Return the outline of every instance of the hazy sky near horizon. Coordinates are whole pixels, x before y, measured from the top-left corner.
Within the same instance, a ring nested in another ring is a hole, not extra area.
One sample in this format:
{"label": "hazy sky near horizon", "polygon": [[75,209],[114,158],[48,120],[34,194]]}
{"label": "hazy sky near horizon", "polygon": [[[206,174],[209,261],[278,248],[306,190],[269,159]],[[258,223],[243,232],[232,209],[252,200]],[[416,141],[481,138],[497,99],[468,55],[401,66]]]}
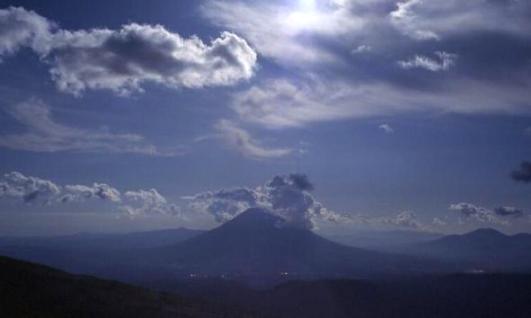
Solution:
{"label": "hazy sky near horizon", "polygon": [[[329,232],[346,232],[356,229],[401,229],[458,233],[480,227],[495,227],[506,232],[531,231],[531,167],[520,163],[531,160],[531,2],[523,0],[403,0],[224,0],[0,1],[0,235],[55,234],[94,231],[129,231],[181,226],[207,228],[231,218],[250,206],[264,206],[300,225]],[[522,178],[511,178],[511,172],[520,169]]]}

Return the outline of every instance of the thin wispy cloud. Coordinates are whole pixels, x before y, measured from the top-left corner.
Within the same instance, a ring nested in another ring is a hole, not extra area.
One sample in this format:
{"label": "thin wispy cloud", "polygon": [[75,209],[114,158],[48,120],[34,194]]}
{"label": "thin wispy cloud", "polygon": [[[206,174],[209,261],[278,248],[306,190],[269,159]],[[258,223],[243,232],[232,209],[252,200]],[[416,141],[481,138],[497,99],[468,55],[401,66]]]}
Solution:
{"label": "thin wispy cloud", "polygon": [[447,71],[454,65],[458,55],[445,52],[435,52],[434,54],[436,58],[432,58],[425,56],[421,55],[417,55],[410,59],[403,61],[399,61],[398,64],[401,68],[410,69],[419,68],[434,72],[443,71]]}
{"label": "thin wispy cloud", "polygon": [[58,152],[65,151],[99,153],[129,153],[154,156],[172,156],[178,154],[178,151],[164,151],[147,142],[143,136],[136,134],[119,134],[110,132],[106,130],[89,130],[72,127],[58,122],[53,118],[50,107],[41,101],[33,99],[7,108],[7,113],[15,119],[18,123],[24,127],[25,132],[0,135],[0,147],[35,152]]}
{"label": "thin wispy cloud", "polygon": [[293,150],[289,148],[279,148],[265,147],[262,143],[251,136],[250,133],[228,120],[220,120],[215,127],[219,133],[222,140],[230,147],[234,149],[243,155],[255,159],[270,159],[284,157],[292,154]]}

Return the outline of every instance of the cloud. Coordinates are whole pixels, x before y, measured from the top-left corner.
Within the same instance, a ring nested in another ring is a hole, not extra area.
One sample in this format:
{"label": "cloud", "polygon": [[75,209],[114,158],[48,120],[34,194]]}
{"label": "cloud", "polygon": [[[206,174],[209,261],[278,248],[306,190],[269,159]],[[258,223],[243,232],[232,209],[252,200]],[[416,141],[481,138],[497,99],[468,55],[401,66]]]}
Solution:
{"label": "cloud", "polygon": [[124,195],[124,198],[128,203],[120,208],[130,216],[147,215],[155,214],[168,215],[180,215],[180,209],[177,205],[169,203],[166,198],[159,193],[156,189],[152,189],[148,190],[127,191]]}
{"label": "cloud", "polygon": [[51,181],[42,179],[36,177],[26,176],[18,172],[14,171],[9,173],[6,173],[0,181],[0,198],[11,198],[20,199],[26,203],[32,203],[37,201],[41,201],[46,204],[55,196],[59,195],[61,192],[61,188],[56,184]]}
{"label": "cloud", "polygon": [[527,1],[472,0],[465,3],[459,0],[436,1],[404,0],[396,4],[396,9],[389,14],[392,25],[406,35],[417,40],[436,40],[446,37],[472,32],[488,31],[495,32],[502,32],[522,36],[529,37],[527,31],[531,25],[528,19],[531,12],[531,7]]}
{"label": "cloud", "polygon": [[429,57],[421,55],[417,55],[411,59],[404,61],[399,61],[398,64],[401,68],[406,69],[421,68],[430,71],[435,72],[442,71],[446,71],[450,69],[450,67],[454,65],[458,55],[439,51],[434,53],[437,59],[433,59]]}
{"label": "cloud", "polygon": [[382,124],[377,127],[386,133],[389,134],[390,134],[394,133],[394,129],[388,124]]}
{"label": "cloud", "polygon": [[298,6],[294,2],[288,3],[280,1],[257,2],[245,1],[223,1],[213,0],[205,3],[202,7],[202,13],[210,21],[216,24],[236,31],[250,41],[260,54],[275,59],[277,62],[295,64],[314,62],[332,61],[336,59],[325,49],[312,43],[308,38],[313,35],[328,36],[333,36],[347,33],[350,30],[360,30],[365,22],[360,18],[352,18],[347,6],[337,1],[331,1],[317,10],[311,6]]}
{"label": "cloud", "polygon": [[64,203],[71,202],[81,202],[95,198],[98,198],[102,200],[107,200],[113,202],[121,202],[121,193],[116,189],[106,184],[100,183],[95,183],[91,186],[81,185],[66,185],[63,189],[64,194],[59,200]]}
{"label": "cloud", "polygon": [[14,54],[20,49],[24,47],[29,47],[38,52],[42,52],[46,50],[53,26],[46,18],[40,16],[32,11],[28,11],[22,8],[10,7],[6,9],[0,9],[0,62],[2,61],[2,57]]}
{"label": "cloud", "polygon": [[71,127],[57,122],[53,118],[49,107],[40,100],[29,100],[25,102],[20,103],[6,109],[7,113],[27,130],[22,133],[0,135],[0,147],[37,152],[54,152],[65,151],[99,153],[132,153],[157,156],[170,156],[178,154],[172,151],[163,151],[145,141],[144,137],[136,134],[117,134],[104,130],[90,130]]}
{"label": "cloud", "polygon": [[91,185],[61,185],[57,184],[52,181],[30,176],[26,176],[19,172],[14,171],[5,174],[0,180],[0,199],[14,199],[26,204],[30,204],[40,202],[47,205],[70,204],[81,204],[93,201],[95,200],[109,204],[113,209],[114,213],[123,213],[130,216],[169,215],[181,217],[180,208],[175,204],[170,202],[155,189],[126,191],[123,193],[113,186],[103,183],[94,183]]}
{"label": "cloud", "polygon": [[256,140],[245,130],[237,126],[233,123],[227,120],[220,120],[215,127],[220,133],[223,140],[231,147],[235,149],[243,155],[255,159],[264,159],[285,157],[293,152],[293,150],[288,148],[268,148],[263,146],[260,142]]}
{"label": "cloud", "polygon": [[527,106],[531,90],[524,90],[523,87],[507,88],[476,81],[458,80],[447,82],[444,88],[432,90],[399,87],[382,82],[353,83],[343,80],[334,79],[326,80],[313,77],[294,80],[279,79],[263,81],[254,85],[248,89],[234,94],[230,106],[242,120],[260,125],[272,129],[280,129],[305,126],[312,123],[406,113],[417,112],[463,113],[467,114],[486,113],[528,114],[531,109]]}
{"label": "cloud", "polygon": [[496,213],[492,210],[469,203],[462,202],[455,204],[451,204],[449,208],[452,211],[458,212],[462,216],[466,219],[472,219],[478,221],[482,223],[499,224],[507,225],[507,222],[498,218]]}
{"label": "cloud", "polygon": [[514,207],[506,206],[502,207],[499,207],[494,209],[495,214],[502,217],[511,217],[518,218],[524,216],[524,211],[521,210]]}
{"label": "cloud", "polygon": [[347,222],[348,218],[325,208],[320,202],[316,201],[311,193],[313,186],[305,175],[292,174],[275,176],[263,186],[257,187],[253,189],[244,187],[199,193],[185,198],[189,201],[189,207],[194,211],[211,214],[219,222],[224,222],[229,220],[248,209],[254,207],[261,207],[282,218],[292,226],[309,229],[314,229],[316,220],[325,220],[333,222]]}
{"label": "cloud", "polygon": [[20,47],[27,46],[35,50],[50,67],[50,73],[58,88],[62,91],[78,95],[87,89],[110,90],[120,95],[127,95],[133,92],[141,92],[143,84],[148,82],[160,84],[172,88],[197,88],[213,86],[227,86],[253,77],[256,66],[257,55],[244,39],[231,32],[222,32],[220,36],[207,44],[197,37],[184,38],[160,25],[153,25],[130,23],[116,30],[104,29],[96,29],[73,31],[59,29],[50,31],[51,22],[33,12],[20,8],[10,8],[0,11],[0,26],[7,27],[6,31],[0,32],[0,54],[13,53]]}
{"label": "cloud", "polygon": [[513,171],[511,174],[512,179],[516,181],[527,183],[531,182],[531,162],[527,161],[523,161],[521,164],[519,169]]}
{"label": "cloud", "polygon": [[448,223],[444,220],[440,218],[436,217],[434,217],[432,221],[432,223],[433,225],[438,227],[442,226],[446,226],[447,224]]}
{"label": "cloud", "polygon": [[421,222],[417,220],[415,212],[410,211],[403,211],[395,216],[378,218],[370,220],[370,223],[378,223],[386,225],[390,225],[418,230],[422,230],[426,228]]}

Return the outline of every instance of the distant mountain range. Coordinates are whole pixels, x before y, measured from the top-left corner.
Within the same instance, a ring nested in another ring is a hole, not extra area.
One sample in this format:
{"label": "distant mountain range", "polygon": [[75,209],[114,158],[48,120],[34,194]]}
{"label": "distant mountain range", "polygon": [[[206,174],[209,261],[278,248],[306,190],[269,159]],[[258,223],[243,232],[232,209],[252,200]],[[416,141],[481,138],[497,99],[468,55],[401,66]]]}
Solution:
{"label": "distant mountain range", "polygon": [[88,248],[97,249],[103,248],[110,249],[150,248],[171,245],[185,240],[191,238],[204,232],[205,231],[183,228],[169,229],[139,232],[125,233],[118,234],[116,233],[82,233],[71,235],[44,237],[0,237],[0,246],[15,246],[38,247],[69,248],[79,248],[84,249]]}
{"label": "distant mountain range", "polygon": [[512,271],[531,272],[531,234],[524,233],[513,235],[506,235],[493,229],[479,229],[472,232],[461,235],[450,235],[431,241],[410,245],[402,250],[402,252],[413,255],[429,257],[456,262],[465,262],[475,270],[494,271]]}
{"label": "distant mountain range", "polygon": [[[508,236],[493,230],[478,230],[465,235],[454,235],[433,239],[422,237],[422,241],[390,248],[384,252],[343,245],[324,238],[308,230],[289,226],[281,218],[261,209],[250,209],[228,222],[210,231],[199,231],[182,229],[124,234],[91,235],[87,234],[46,239],[16,239],[0,240],[0,254],[41,263],[77,273],[84,273],[131,282],[147,284],[153,281],[220,278],[255,284],[273,284],[296,279],[348,278],[374,277],[384,275],[412,275],[472,271],[531,272],[531,235],[525,234]],[[412,235],[401,235],[409,240]]]}

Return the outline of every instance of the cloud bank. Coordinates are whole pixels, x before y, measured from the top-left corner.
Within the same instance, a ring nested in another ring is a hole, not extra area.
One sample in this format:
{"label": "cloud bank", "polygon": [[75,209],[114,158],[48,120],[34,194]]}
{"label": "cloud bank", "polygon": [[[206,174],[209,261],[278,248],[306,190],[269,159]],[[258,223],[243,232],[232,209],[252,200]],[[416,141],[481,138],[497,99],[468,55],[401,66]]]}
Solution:
{"label": "cloud bank", "polygon": [[49,64],[52,78],[58,88],[62,91],[78,95],[87,89],[96,90],[109,90],[121,95],[127,95],[133,92],[141,92],[143,83],[156,83],[172,88],[195,88],[232,85],[240,81],[249,79],[253,76],[256,67],[257,55],[244,39],[231,32],[223,32],[209,43],[205,43],[197,37],[184,38],[160,25],[153,25],[130,23],[116,30],[106,29],[95,29],[74,31],[59,29],[50,21],[34,12],[19,8],[11,7],[0,11],[0,58],[13,54],[22,47],[29,47],[39,54],[42,60]]}
{"label": "cloud bank", "polygon": [[0,179],[0,199],[9,200],[14,200],[25,204],[38,205],[79,204],[94,201],[107,202],[113,209],[114,213],[119,213],[131,216],[166,215],[181,216],[181,211],[175,204],[171,203],[155,189],[127,191],[123,193],[110,185],[103,183],[94,183],[91,185],[60,185],[52,181],[30,176],[26,176],[19,172],[14,171],[5,174]]}

